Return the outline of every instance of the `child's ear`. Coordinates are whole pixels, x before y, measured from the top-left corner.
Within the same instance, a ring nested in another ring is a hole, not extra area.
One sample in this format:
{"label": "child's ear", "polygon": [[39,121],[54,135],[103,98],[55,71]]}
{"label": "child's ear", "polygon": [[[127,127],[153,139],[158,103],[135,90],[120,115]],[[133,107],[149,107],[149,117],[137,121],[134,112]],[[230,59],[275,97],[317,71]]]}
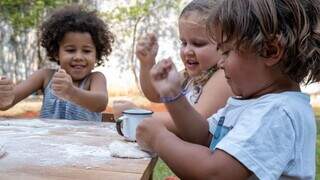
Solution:
{"label": "child's ear", "polygon": [[265,49],[263,49],[262,55],[265,59],[265,61],[264,61],[267,66],[272,66],[278,63],[281,59],[283,55],[284,51],[284,50],[279,41],[275,41],[267,45]]}

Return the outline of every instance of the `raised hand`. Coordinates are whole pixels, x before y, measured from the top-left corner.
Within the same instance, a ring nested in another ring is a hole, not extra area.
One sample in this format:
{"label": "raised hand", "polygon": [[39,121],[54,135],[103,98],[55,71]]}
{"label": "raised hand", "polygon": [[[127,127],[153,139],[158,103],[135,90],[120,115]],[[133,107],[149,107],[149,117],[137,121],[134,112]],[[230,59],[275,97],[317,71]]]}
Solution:
{"label": "raised hand", "polygon": [[60,68],[53,76],[52,80],[52,84],[51,87],[54,92],[54,94],[60,98],[67,100],[70,100],[70,98],[72,95],[74,88],[73,82],[71,76],[68,74],[67,74],[65,70]]}
{"label": "raised hand", "polygon": [[155,64],[155,60],[158,50],[159,45],[158,47],[157,37],[152,33],[150,33],[143,37],[139,38],[139,39],[136,46],[136,54],[142,65],[149,65],[151,66]]}
{"label": "raised hand", "polygon": [[181,89],[181,76],[177,70],[170,57],[169,59],[164,59],[155,65],[153,67],[150,72],[151,80],[152,83],[156,90],[162,98],[163,97],[174,97],[180,93]]}
{"label": "raised hand", "polygon": [[13,102],[15,98],[14,91],[14,85],[11,79],[10,79],[5,76],[1,76],[0,79],[0,108],[4,108],[9,106],[12,105]]}

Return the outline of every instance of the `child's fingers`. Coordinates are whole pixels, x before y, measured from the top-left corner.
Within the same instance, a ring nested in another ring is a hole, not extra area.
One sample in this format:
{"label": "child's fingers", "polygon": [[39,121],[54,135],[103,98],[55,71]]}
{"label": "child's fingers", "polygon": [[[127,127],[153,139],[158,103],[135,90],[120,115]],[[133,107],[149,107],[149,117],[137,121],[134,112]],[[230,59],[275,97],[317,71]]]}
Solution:
{"label": "child's fingers", "polygon": [[1,77],[0,81],[0,85],[6,85],[13,84],[12,80],[7,78],[8,77],[2,77],[4,78]]}
{"label": "child's fingers", "polygon": [[53,78],[65,78],[67,75],[66,71],[62,69],[60,70],[58,70],[58,71],[54,73]]}
{"label": "child's fingers", "polygon": [[9,84],[1,85],[0,83],[0,91],[12,91],[14,88],[13,84]]}
{"label": "child's fingers", "polygon": [[150,40],[152,43],[157,42],[157,38],[155,34],[156,33],[149,33],[148,35]]}
{"label": "child's fingers", "polygon": [[59,68],[58,72],[60,73],[64,73],[65,75],[66,71],[64,69],[60,68]]}
{"label": "child's fingers", "polygon": [[147,54],[145,47],[141,46],[137,46],[136,49],[137,54],[144,56],[148,55]]}
{"label": "child's fingers", "polygon": [[55,75],[52,79],[52,85],[54,85],[57,84],[55,85],[64,84],[68,82],[65,77],[66,76],[62,76],[58,75],[56,77]]}
{"label": "child's fingers", "polygon": [[165,69],[163,60],[161,61],[155,65],[154,66],[151,70],[150,73],[152,77],[156,80],[160,80],[165,78],[167,75],[167,70]]}
{"label": "child's fingers", "polygon": [[51,87],[51,89],[57,92],[58,92],[63,89],[64,86],[59,84],[52,84]]}

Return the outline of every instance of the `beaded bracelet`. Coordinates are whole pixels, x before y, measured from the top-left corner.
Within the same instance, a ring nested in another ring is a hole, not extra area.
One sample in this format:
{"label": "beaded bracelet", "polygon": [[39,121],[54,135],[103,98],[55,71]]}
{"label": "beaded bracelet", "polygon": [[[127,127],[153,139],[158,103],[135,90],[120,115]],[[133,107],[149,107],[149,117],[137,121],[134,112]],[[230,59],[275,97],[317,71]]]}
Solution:
{"label": "beaded bracelet", "polygon": [[186,95],[187,91],[188,90],[184,89],[182,90],[181,90],[179,94],[174,97],[160,97],[160,101],[163,103],[171,103],[177,100],[181,97]]}

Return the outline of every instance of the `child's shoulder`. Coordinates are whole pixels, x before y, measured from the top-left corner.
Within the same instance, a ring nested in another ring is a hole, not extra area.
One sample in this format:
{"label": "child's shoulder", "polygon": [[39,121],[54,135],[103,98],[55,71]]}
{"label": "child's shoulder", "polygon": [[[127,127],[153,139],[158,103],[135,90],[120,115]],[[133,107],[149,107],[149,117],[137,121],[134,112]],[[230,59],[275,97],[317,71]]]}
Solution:
{"label": "child's shoulder", "polygon": [[106,79],[105,75],[101,72],[95,71],[96,72],[92,72],[87,76],[87,80],[85,81],[89,82],[97,80],[101,80],[105,81]]}
{"label": "child's shoulder", "polygon": [[295,91],[285,91],[287,92],[278,93],[274,93],[266,95],[260,98],[259,99],[263,101],[269,101],[274,103],[278,103],[287,105],[299,103],[309,103],[310,99],[309,95],[306,94],[301,92]]}
{"label": "child's shoulder", "polygon": [[49,82],[53,75],[57,70],[56,69],[48,68],[43,68],[38,70],[34,73],[37,73],[39,77],[40,76],[41,76],[45,79],[43,79],[44,83],[44,87],[46,87],[46,86]]}
{"label": "child's shoulder", "polygon": [[91,72],[83,81],[84,85],[84,89],[90,89],[90,86],[92,86],[92,84],[100,84],[98,85],[106,84],[106,78],[103,73],[96,71],[95,72]]}

